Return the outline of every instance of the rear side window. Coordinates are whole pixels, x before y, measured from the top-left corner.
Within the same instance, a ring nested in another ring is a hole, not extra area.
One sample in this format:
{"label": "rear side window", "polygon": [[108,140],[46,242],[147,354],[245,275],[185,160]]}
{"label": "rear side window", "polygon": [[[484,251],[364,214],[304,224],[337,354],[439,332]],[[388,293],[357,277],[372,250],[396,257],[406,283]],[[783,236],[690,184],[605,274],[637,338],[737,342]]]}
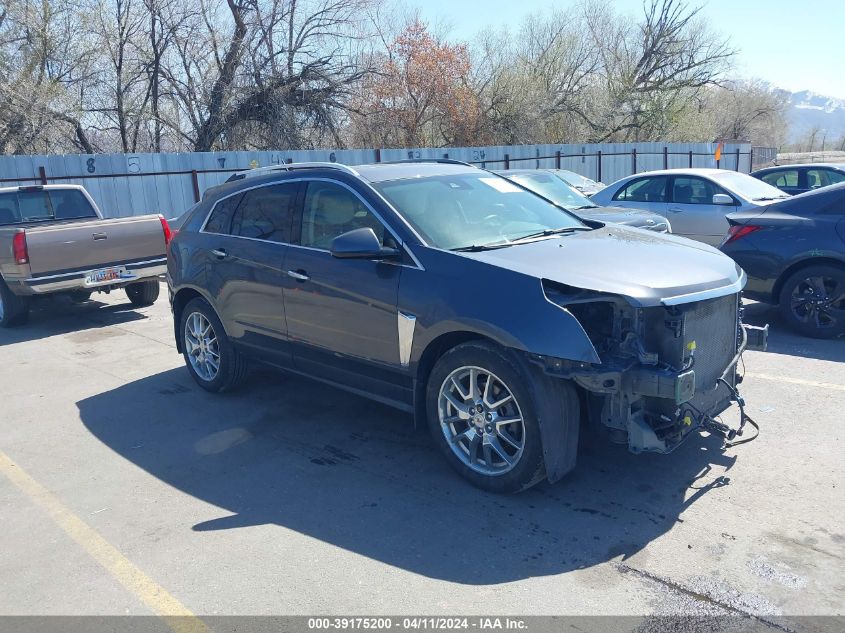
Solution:
{"label": "rear side window", "polygon": [[779,188],[788,187],[798,187],[798,170],[785,170],[764,174],[761,179],[768,184]]}
{"label": "rear side window", "polygon": [[647,178],[637,179],[629,183],[614,195],[613,200],[644,202],[666,202],[667,177],[655,177],[653,178]]}
{"label": "rear side window", "polygon": [[349,231],[361,228],[372,228],[378,239],[383,243],[385,231],[381,223],[355,194],[340,185],[328,182],[309,182],[305,198],[301,227],[300,245],[329,250],[334,238]]}
{"label": "rear side window", "polygon": [[289,244],[291,236],[293,212],[299,187],[299,183],[283,183],[253,189],[246,192],[233,217],[231,235]]}
{"label": "rear side window", "polygon": [[215,205],[214,209],[205,226],[204,231],[209,233],[224,234],[228,234],[230,231],[232,217],[240,202],[243,196],[242,194],[236,194],[220,201]]}
{"label": "rear side window", "polygon": [[42,190],[20,191],[0,194],[0,225],[59,220],[67,220],[83,218],[96,218],[96,214],[88,199],[78,189],[68,189],[64,190]]}
{"label": "rear side window", "polygon": [[685,177],[677,176],[673,178],[672,197],[673,202],[680,204],[712,204],[713,196],[718,193],[726,193],[724,190],[707,180],[696,177]]}
{"label": "rear side window", "polygon": [[832,184],[836,184],[845,181],[845,174],[829,169],[820,168],[818,169],[811,169],[807,170],[807,187],[811,189],[828,186]]}

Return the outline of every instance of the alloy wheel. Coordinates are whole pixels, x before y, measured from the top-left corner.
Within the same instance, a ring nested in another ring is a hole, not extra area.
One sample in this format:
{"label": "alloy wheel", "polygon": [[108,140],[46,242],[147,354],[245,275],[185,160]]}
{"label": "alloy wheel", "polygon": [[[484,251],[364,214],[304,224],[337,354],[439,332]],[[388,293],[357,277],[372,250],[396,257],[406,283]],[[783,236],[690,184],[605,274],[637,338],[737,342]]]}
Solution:
{"label": "alloy wheel", "polygon": [[509,472],[518,464],[524,450],[526,429],[519,405],[512,391],[499,377],[484,369],[472,366],[465,366],[454,370],[446,378],[440,388],[438,400],[438,412],[441,429],[452,451],[465,464],[475,471],[488,476],[497,476]]}
{"label": "alloy wheel", "polygon": [[798,321],[819,329],[827,329],[836,327],[845,317],[845,284],[842,280],[826,276],[812,276],[804,279],[795,286],[790,298],[790,307],[794,316]]}
{"label": "alloy wheel", "polygon": [[210,321],[201,312],[193,312],[186,319],[184,336],[185,348],[189,361],[194,371],[202,380],[210,382],[218,375],[220,363],[220,354],[217,336]]}

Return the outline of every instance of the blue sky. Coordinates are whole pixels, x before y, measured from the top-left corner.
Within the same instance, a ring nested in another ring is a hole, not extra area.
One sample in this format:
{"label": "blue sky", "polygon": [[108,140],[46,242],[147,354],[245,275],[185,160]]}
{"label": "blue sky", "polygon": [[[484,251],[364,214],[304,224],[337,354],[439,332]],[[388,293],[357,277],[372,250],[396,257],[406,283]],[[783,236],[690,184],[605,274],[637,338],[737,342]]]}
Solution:
{"label": "blue sky", "polygon": [[[735,63],[735,74],[747,78],[758,77],[790,91],[809,90],[845,100],[845,0],[689,0],[691,5],[703,5],[703,13],[717,31],[730,37],[735,48],[740,49]],[[408,0],[408,4],[419,8],[424,19],[432,23],[442,22],[451,26],[450,35],[455,38],[468,39],[485,26],[499,27],[507,25],[517,28],[524,14],[547,11],[550,7],[566,8],[574,3],[569,0]],[[619,12],[637,16],[641,14],[642,0],[606,0]]]}

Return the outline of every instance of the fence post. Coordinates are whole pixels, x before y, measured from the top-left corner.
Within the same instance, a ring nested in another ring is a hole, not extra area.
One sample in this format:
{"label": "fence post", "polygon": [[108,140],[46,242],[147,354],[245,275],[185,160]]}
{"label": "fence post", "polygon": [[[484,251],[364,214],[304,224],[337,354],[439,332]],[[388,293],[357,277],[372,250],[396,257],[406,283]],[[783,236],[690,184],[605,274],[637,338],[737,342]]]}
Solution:
{"label": "fence post", "polygon": [[691,149],[689,152],[689,168],[692,168],[693,166],[693,152]]}
{"label": "fence post", "polygon": [[41,184],[44,185],[48,184],[45,167],[43,166],[39,166],[39,175]]}
{"label": "fence post", "polygon": [[633,148],[631,152],[632,164],[632,174],[636,174],[637,172],[637,152],[636,148]]}
{"label": "fence post", "polygon": [[560,170],[561,166],[561,153],[558,149],[555,154],[555,168]]}
{"label": "fence post", "polygon": [[504,169],[507,170],[509,169],[510,158],[508,153],[504,153]]}
{"label": "fence post", "polygon": [[668,169],[668,147],[664,146],[663,151],[663,168],[664,170]]}
{"label": "fence post", "polygon": [[449,155],[447,151],[446,153],[443,154],[443,159],[449,159]]}
{"label": "fence post", "polygon": [[375,151],[375,162],[380,164],[381,160],[381,152],[380,148],[376,148]]}
{"label": "fence post", "polygon": [[201,199],[197,170],[192,170],[191,173],[195,202],[199,202]]}
{"label": "fence post", "polygon": [[753,153],[754,155],[753,149],[753,145],[750,149],[749,156],[749,174],[751,170],[752,172],[754,167],[753,158]]}
{"label": "fence post", "polygon": [[741,148],[737,147],[736,152],[736,171],[739,172],[740,170],[740,149]]}

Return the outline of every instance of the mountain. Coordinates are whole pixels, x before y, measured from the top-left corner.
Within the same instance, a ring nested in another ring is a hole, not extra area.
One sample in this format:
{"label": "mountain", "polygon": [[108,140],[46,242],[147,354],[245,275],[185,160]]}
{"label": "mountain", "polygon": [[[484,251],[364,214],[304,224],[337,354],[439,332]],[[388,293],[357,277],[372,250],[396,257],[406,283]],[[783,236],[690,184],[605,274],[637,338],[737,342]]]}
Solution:
{"label": "mountain", "polygon": [[825,96],[809,91],[789,93],[790,106],[787,114],[790,125],[790,142],[796,142],[806,139],[809,133],[814,129],[818,129],[817,142],[821,142],[822,137],[826,137],[827,143],[833,143],[845,137],[845,100]]}

